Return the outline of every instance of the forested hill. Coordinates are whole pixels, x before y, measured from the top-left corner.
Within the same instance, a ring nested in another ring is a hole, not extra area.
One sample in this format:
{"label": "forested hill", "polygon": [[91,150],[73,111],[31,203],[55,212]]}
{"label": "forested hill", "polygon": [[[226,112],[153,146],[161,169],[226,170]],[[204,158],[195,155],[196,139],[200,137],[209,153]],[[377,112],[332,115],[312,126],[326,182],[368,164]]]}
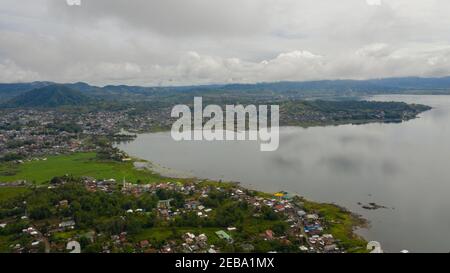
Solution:
{"label": "forested hill", "polygon": [[[316,98],[354,97],[377,94],[450,94],[450,77],[434,78],[407,77],[405,78],[394,78],[363,80],[332,80],[297,82],[281,82],[246,84],[234,84],[187,86],[150,87],[119,85],[109,85],[102,87],[94,86],[83,82],[63,84],[65,86],[89,96],[98,97],[109,100],[134,101],[155,101],[171,103],[175,100],[180,103],[187,101],[192,101],[192,96],[202,96],[207,99],[227,101],[240,100],[246,101],[257,100],[274,100]],[[0,84],[0,101],[4,102],[34,89],[54,85],[52,82],[34,82],[32,83]]]}
{"label": "forested hill", "polygon": [[5,103],[5,107],[12,108],[24,108],[45,107],[78,106],[87,104],[90,100],[90,98],[79,91],[75,90],[63,85],[50,85],[48,86],[32,90],[22,94],[12,99]]}

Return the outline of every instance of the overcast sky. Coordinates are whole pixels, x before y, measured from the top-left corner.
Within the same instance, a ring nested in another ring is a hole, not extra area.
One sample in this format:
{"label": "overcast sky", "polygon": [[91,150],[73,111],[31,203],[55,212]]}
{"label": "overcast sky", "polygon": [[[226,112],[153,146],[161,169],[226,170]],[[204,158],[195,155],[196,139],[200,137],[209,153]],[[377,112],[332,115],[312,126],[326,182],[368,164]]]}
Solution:
{"label": "overcast sky", "polygon": [[335,79],[349,78],[357,79],[400,76],[450,76],[450,0],[81,0],[81,5],[76,5],[79,0],[0,0],[0,82],[47,80],[59,82],[83,81],[98,85],[113,84],[167,85],[295,80]]}

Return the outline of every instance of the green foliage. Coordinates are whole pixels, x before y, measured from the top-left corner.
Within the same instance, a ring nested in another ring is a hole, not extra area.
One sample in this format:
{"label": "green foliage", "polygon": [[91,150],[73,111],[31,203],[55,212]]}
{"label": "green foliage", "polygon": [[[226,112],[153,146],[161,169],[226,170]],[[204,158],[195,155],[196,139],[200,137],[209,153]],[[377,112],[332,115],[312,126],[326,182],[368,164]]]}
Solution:
{"label": "green foliage", "polygon": [[230,202],[218,208],[216,214],[216,221],[217,225],[223,227],[227,227],[231,225],[237,225],[242,223],[245,218],[245,216],[249,214],[249,208],[247,203],[241,202]]}
{"label": "green foliage", "polygon": [[227,193],[222,191],[221,191],[214,190],[209,193],[207,198],[203,198],[201,201],[204,206],[212,208],[216,208],[220,206],[224,202],[228,199]]}
{"label": "green foliage", "polygon": [[184,206],[185,202],[184,196],[182,193],[173,191],[170,191],[162,189],[158,189],[156,192],[156,196],[161,200],[165,200],[172,199],[171,204],[173,206],[177,208],[181,208]]}
{"label": "green foliage", "polygon": [[267,206],[262,206],[261,211],[263,219],[267,220],[271,220],[274,221],[279,219],[280,218],[279,216],[274,210]]}
{"label": "green foliage", "polygon": [[24,159],[24,156],[20,154],[14,153],[8,153],[0,157],[0,162],[8,162],[13,161],[20,160]]}
{"label": "green foliage", "polygon": [[44,107],[76,106],[86,104],[90,101],[89,97],[85,96],[80,92],[63,85],[52,85],[32,90],[18,96],[12,99],[4,105],[10,108]]}
{"label": "green foliage", "polygon": [[129,181],[136,182],[138,179],[146,183],[158,181],[162,178],[158,175],[147,171],[134,169],[133,162],[119,162],[107,160],[98,160],[96,153],[75,153],[77,154],[54,156],[48,157],[46,161],[42,160],[26,162],[22,164],[13,166],[15,172],[5,175],[6,171],[11,170],[11,165],[7,163],[0,164],[0,181],[9,182],[20,180],[35,181],[39,184],[46,183],[56,176],[60,177],[68,174],[79,177],[84,176],[93,177],[99,179],[108,179],[113,178],[120,182],[124,177]]}
{"label": "green foliage", "polygon": [[277,236],[281,236],[285,235],[285,234],[288,229],[288,224],[285,222],[278,222],[272,227],[273,233],[274,231]]}

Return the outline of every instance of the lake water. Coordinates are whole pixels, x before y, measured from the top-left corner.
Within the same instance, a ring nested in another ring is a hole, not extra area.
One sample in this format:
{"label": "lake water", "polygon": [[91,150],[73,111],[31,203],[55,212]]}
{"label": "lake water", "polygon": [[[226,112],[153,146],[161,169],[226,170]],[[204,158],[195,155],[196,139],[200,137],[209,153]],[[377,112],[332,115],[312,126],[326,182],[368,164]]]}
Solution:
{"label": "lake water", "polygon": [[[155,162],[163,166],[190,173],[198,177],[239,181],[245,186],[264,191],[273,192],[281,190],[296,193],[314,201],[327,202],[334,202],[362,215],[371,222],[371,228],[360,231],[367,239],[379,241],[385,251],[396,252],[406,249],[415,252],[450,252],[450,96],[390,96],[375,96],[371,100],[390,101],[401,101],[426,104],[434,109],[424,113],[417,119],[397,124],[382,124],[348,125],[310,128],[306,129],[290,127],[282,128],[280,134],[280,148],[275,152],[260,152],[258,142],[176,142],[171,139],[170,133],[140,134],[135,141],[119,145],[120,148],[134,156]],[[388,208],[374,210],[364,210],[358,202],[363,204],[374,202]]]}

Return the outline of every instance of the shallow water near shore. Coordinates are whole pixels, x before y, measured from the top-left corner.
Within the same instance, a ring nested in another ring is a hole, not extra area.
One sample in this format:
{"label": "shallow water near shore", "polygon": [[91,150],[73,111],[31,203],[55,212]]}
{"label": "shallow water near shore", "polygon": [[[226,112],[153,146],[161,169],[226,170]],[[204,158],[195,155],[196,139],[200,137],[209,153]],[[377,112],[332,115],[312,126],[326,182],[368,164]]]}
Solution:
{"label": "shallow water near shore", "polygon": [[317,202],[332,202],[345,207],[369,220],[371,228],[357,231],[367,239],[379,241],[386,252],[398,252],[405,249],[415,252],[450,252],[450,200],[448,196],[450,192],[450,96],[405,96],[389,95],[369,98],[381,101],[400,101],[425,104],[434,107],[416,119],[401,123],[385,124],[380,123],[303,128],[285,127],[280,129],[280,148],[274,152],[261,152],[259,143],[250,141],[214,142],[201,141],[173,142],[169,132],[139,135],[134,141],[117,146],[133,156],[151,161],[161,166],[200,177],[230,181],[240,181],[242,185],[262,191],[271,192],[282,190],[295,193]]}

